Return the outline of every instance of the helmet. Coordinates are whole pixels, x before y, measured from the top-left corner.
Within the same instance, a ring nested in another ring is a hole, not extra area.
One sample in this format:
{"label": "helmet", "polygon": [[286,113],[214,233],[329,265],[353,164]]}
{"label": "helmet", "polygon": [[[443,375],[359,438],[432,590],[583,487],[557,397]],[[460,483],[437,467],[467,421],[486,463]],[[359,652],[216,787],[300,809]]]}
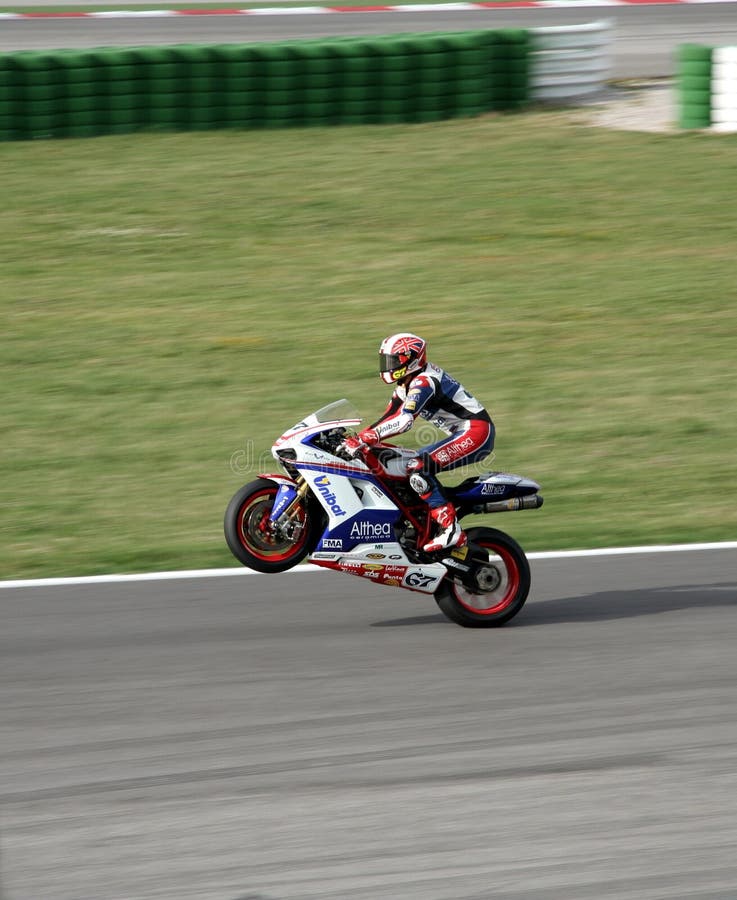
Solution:
{"label": "helmet", "polygon": [[411,373],[421,371],[426,365],[427,344],[425,340],[411,333],[399,333],[386,338],[382,343],[379,351],[380,359],[380,374],[383,381],[390,385],[395,384]]}

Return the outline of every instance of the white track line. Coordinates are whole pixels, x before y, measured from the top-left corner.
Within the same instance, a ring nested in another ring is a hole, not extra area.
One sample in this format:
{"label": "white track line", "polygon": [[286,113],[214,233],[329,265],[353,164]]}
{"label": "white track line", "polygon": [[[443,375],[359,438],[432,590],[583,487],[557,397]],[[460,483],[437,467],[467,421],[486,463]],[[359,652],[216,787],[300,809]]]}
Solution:
{"label": "white track line", "polygon": [[737,541],[729,542],[698,543],[692,544],[660,545],[642,546],[618,548],[605,548],[585,550],[538,552],[533,552],[526,554],[528,559],[537,560],[606,556],[680,552],[719,550],[732,550],[737,549]]}
{"label": "white track line", "polygon": [[[244,567],[233,568],[190,570],[133,574],[111,574],[90,576],[4,581],[0,581],[0,589],[17,588],[68,586],[95,584],[113,584],[133,582],[180,580],[191,580],[205,578],[215,578],[262,574]],[[564,551],[532,552],[527,555],[530,560],[545,560],[642,554],[723,550],[737,550],[737,541],[729,542],[645,546]],[[298,567],[282,574],[303,574],[326,571],[317,567],[307,565]]]}

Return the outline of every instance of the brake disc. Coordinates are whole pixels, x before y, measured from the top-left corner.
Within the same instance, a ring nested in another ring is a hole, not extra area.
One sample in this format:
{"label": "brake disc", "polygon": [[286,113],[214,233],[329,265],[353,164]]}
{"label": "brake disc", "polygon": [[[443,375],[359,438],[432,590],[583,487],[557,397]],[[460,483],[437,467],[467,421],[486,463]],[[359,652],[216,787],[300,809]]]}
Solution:
{"label": "brake disc", "polygon": [[483,565],[476,570],[475,577],[476,583],[482,592],[486,593],[495,591],[502,584],[502,574],[496,566],[492,565]]}

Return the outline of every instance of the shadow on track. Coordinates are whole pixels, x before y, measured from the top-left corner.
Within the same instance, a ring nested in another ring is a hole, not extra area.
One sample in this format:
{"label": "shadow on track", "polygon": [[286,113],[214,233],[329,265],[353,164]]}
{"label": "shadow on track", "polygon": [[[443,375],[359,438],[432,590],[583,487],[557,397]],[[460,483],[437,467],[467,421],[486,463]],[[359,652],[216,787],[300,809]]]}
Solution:
{"label": "shadow on track", "polygon": [[434,615],[424,615],[387,620],[371,623],[371,627],[398,627],[402,626],[435,625],[455,625],[442,614],[439,613]]}
{"label": "shadow on track", "polygon": [[[506,628],[535,626],[562,623],[601,621],[662,614],[700,607],[725,607],[737,604],[737,583],[666,587],[634,591],[611,591],[571,598],[532,602],[525,606],[520,613]],[[397,627],[409,625],[452,625],[442,614],[408,617],[372,623],[372,627]]]}
{"label": "shadow on track", "polygon": [[624,592],[611,591],[574,598],[535,602],[525,607],[512,625],[527,626],[553,624],[560,622],[583,622],[611,620],[651,615],[658,615],[686,609],[731,606],[737,601],[737,585],[733,583],[720,584],[666,587]]}

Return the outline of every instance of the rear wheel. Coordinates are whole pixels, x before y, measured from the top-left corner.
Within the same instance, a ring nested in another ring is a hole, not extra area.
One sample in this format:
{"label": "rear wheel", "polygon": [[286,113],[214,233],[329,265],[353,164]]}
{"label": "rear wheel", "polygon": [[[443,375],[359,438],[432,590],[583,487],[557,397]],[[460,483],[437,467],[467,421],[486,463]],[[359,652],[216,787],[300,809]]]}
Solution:
{"label": "rear wheel", "polygon": [[224,531],[227,544],[234,556],[245,565],[260,572],[273,573],[285,571],[293,567],[315,548],[319,537],[317,523],[309,515],[307,507],[303,506],[297,510],[296,527],[291,538],[276,532],[269,520],[270,515],[278,489],[278,484],[268,479],[260,478],[242,487],[234,496],[227,507],[224,519]]}
{"label": "rear wheel", "polygon": [[529,564],[523,550],[516,541],[501,531],[482,527],[468,530],[469,541],[485,549],[489,556],[489,563],[482,568],[479,576],[480,588],[474,592],[448,578],[443,580],[435,594],[437,605],[449,619],[465,627],[498,627],[506,623],[520,611],[526,601],[531,581]]}

